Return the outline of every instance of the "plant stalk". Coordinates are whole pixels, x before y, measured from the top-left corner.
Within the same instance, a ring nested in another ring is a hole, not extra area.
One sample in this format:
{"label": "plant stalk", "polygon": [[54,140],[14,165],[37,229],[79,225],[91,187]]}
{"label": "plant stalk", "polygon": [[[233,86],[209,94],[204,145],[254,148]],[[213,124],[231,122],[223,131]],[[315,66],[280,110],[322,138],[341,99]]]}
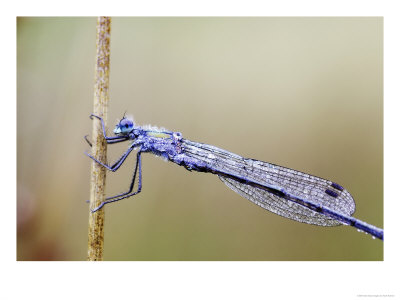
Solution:
{"label": "plant stalk", "polygon": [[[96,55],[95,76],[93,113],[98,116],[102,117],[106,124],[107,119],[107,110],[109,98],[109,81],[110,59],[110,41],[111,17],[99,17],[97,23]],[[89,211],[88,248],[88,252],[87,261],[99,261],[103,260],[104,236],[104,207],[93,213]],[[92,160],[90,187],[90,209],[93,209],[101,204],[105,198],[105,191],[106,169]],[[104,138],[102,128],[99,119],[93,118],[92,141],[92,155],[100,161],[106,162],[107,143]]]}

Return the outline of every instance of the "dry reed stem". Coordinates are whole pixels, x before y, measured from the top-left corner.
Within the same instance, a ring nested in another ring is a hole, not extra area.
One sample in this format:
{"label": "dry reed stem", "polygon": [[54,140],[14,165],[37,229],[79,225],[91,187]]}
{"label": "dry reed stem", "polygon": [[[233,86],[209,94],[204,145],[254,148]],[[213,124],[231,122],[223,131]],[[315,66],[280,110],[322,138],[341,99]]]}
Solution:
{"label": "dry reed stem", "polygon": [[[97,23],[96,56],[95,77],[94,100],[94,106],[93,113],[98,116],[102,117],[105,123],[107,119],[107,109],[109,98],[109,79],[110,47],[110,39],[111,17],[99,17]],[[89,212],[88,252],[87,261],[98,261],[103,260],[104,234],[104,209],[100,209],[94,213]],[[90,204],[90,209],[97,207],[104,201],[105,195],[105,189],[106,169],[93,161],[91,171]],[[93,118],[92,145],[92,155],[100,161],[106,162],[106,155],[107,145],[103,135],[102,129],[99,119]]]}

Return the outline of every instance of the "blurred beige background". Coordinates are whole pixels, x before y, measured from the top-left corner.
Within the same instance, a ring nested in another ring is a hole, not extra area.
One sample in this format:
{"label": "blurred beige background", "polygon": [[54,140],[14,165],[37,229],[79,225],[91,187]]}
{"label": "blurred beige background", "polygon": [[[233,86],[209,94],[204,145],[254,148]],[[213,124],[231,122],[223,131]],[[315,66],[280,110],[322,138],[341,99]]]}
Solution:
{"label": "blurred beige background", "polygon": [[[138,124],[151,124],[182,132],[185,138],[214,145],[241,155],[289,167],[337,182],[348,189],[356,201],[356,217],[379,227],[383,227],[383,18],[113,18],[111,38],[111,71],[108,128],[112,128],[125,111],[133,115]],[[86,260],[87,234],[90,160],[82,153],[89,148],[82,136],[91,133],[91,112],[93,93],[96,18],[17,18],[17,260]],[[295,222],[265,211],[228,189],[216,176],[188,171],[147,153],[143,160],[143,192],[137,196],[106,207],[105,260],[383,260],[383,243],[346,226],[326,228]],[[132,155],[118,173],[107,173],[107,196],[127,190],[136,157]],[[114,161],[127,148],[127,144],[109,146],[109,160]]]}

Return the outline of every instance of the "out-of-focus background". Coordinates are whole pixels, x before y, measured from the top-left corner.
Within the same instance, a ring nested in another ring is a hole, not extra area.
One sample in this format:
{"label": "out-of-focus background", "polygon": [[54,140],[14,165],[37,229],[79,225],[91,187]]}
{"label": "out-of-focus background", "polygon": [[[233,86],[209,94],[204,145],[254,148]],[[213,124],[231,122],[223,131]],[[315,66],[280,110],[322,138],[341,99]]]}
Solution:
{"label": "out-of-focus background", "polygon": [[[151,124],[182,132],[185,138],[214,145],[241,155],[285,166],[337,182],[348,189],[356,201],[356,217],[379,227],[383,227],[383,18],[112,18],[110,98],[108,128],[112,128],[125,111],[133,115],[137,124]],[[90,133],[93,96],[96,18],[17,18],[17,260],[86,260],[87,236],[90,160],[82,153],[89,148],[82,137]],[[265,211],[227,188],[216,176],[187,171],[183,168],[146,153],[143,160],[143,192],[137,196],[106,207],[104,259],[109,260],[383,260],[383,243],[346,226],[328,228],[299,223]],[[107,195],[113,195],[128,189],[136,155],[132,155],[117,173],[107,173]],[[109,161],[114,161],[127,148],[127,144],[108,146]]]}

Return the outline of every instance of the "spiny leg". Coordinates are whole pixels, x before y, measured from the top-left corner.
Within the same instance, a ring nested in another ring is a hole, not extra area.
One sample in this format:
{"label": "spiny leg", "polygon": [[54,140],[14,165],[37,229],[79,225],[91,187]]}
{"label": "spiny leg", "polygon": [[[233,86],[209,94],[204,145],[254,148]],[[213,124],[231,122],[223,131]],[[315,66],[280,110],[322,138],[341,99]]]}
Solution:
{"label": "spiny leg", "polygon": [[[137,154],[137,158],[134,173],[130,187],[129,191],[115,196],[106,198],[106,201],[102,202],[99,206],[92,210],[90,211],[94,212],[100,209],[106,204],[122,200],[123,199],[133,196],[141,192],[142,186],[142,177],[141,158],[141,154],[140,150]],[[137,191],[132,193],[136,177],[136,175],[139,170],[138,188]]]}
{"label": "spiny leg", "polygon": [[[120,137],[120,139],[116,140],[118,139],[112,140],[106,140],[107,144],[113,144],[123,142],[129,140],[129,137],[127,136],[122,136],[124,137]],[[84,137],[85,141],[89,144],[90,147],[92,147],[92,144],[88,137],[88,135],[85,135]]]}
{"label": "spiny leg", "polygon": [[86,152],[84,153],[99,164],[103,166],[109,170],[113,172],[114,172],[119,169],[119,168],[122,164],[133,149],[134,147],[130,146],[128,149],[112,166],[107,166],[109,165],[104,164]]}
{"label": "spiny leg", "polygon": [[89,141],[88,136],[89,135],[85,135],[84,138],[89,145],[91,147],[92,147],[92,143]]}
{"label": "spiny leg", "polygon": [[96,115],[92,114],[90,115],[90,119],[94,119],[92,118],[94,117],[98,118],[101,122],[102,126],[103,134],[104,137],[108,144],[109,143],[116,143],[124,141],[125,141],[130,138],[126,136],[116,136],[110,137],[106,135],[106,131],[104,122],[102,118]]}
{"label": "spiny leg", "polygon": [[[140,150],[137,154],[137,157],[134,172],[133,177],[131,182],[130,187],[128,191],[115,196],[106,198],[106,200],[110,200],[121,197],[125,196],[131,193],[134,187],[136,177],[138,169],[139,167],[139,183],[138,190],[141,190],[141,153]],[[136,191],[135,194],[137,193]]]}
{"label": "spiny leg", "polygon": [[107,142],[107,144],[113,144],[123,142],[129,140],[129,137],[128,136],[119,137],[122,139],[118,140],[106,140]]}

